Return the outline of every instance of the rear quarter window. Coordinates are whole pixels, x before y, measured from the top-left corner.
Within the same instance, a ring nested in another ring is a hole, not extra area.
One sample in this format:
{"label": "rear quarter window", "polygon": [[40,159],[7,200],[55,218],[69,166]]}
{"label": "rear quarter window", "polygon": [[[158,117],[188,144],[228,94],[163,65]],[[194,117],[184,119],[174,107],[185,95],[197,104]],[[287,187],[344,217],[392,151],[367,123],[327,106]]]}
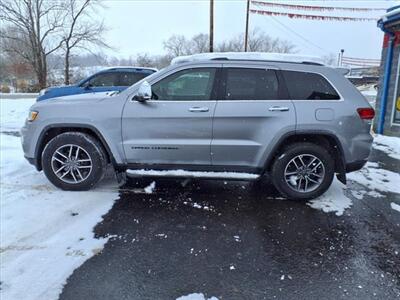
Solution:
{"label": "rear quarter window", "polygon": [[322,75],[314,73],[301,72],[295,71],[282,71],[288,90],[291,99],[296,100],[336,100],[341,99],[339,95],[333,87]]}

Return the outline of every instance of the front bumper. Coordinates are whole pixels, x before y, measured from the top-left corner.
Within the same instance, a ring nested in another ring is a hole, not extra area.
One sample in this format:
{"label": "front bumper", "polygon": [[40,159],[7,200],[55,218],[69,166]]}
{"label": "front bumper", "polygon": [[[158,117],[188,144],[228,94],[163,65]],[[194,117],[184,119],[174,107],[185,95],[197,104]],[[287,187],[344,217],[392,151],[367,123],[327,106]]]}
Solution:
{"label": "front bumper", "polygon": [[32,123],[26,122],[24,126],[22,127],[20,131],[21,135],[21,140],[22,148],[24,153],[24,157],[28,160],[29,163],[35,166],[37,170],[40,170],[40,164],[37,157],[35,152],[36,148],[36,144],[38,139],[37,134],[38,131],[35,123]]}

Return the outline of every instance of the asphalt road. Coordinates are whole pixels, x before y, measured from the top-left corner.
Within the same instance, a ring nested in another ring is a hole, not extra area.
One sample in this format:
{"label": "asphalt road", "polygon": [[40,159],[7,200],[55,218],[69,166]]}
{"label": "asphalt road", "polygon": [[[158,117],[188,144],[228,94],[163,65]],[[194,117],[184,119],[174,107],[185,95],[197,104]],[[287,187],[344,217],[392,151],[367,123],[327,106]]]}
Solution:
{"label": "asphalt road", "polygon": [[[389,202],[400,203],[400,195],[388,193],[385,198],[374,198],[367,195],[361,200],[354,199],[352,207],[341,216],[313,209],[304,203],[282,199],[269,184],[197,180],[188,181],[156,179],[156,188],[152,194],[136,193],[129,190],[149,185],[152,180],[142,179],[131,181],[120,193],[120,198],[95,228],[95,234],[99,237],[112,236],[102,252],[87,261],[69,277],[60,299],[175,299],[180,296],[198,292],[221,299],[400,299],[400,213],[390,208]],[[374,151],[372,160],[381,162],[381,166],[396,172],[400,171],[399,163],[378,151]],[[352,183],[351,190],[366,189]]]}

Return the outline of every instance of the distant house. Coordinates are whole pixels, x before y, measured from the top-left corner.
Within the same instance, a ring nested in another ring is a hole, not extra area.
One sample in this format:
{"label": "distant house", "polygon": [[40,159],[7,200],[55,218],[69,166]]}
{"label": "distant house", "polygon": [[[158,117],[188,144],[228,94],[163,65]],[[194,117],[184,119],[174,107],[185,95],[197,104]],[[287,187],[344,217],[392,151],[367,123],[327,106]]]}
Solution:
{"label": "distant house", "polygon": [[399,81],[400,77],[400,5],[390,8],[387,12],[378,22],[378,27],[385,33],[384,37],[381,61],[380,76],[380,81],[376,106],[376,116],[374,122],[374,128],[377,133],[398,136],[400,136],[400,85]]}

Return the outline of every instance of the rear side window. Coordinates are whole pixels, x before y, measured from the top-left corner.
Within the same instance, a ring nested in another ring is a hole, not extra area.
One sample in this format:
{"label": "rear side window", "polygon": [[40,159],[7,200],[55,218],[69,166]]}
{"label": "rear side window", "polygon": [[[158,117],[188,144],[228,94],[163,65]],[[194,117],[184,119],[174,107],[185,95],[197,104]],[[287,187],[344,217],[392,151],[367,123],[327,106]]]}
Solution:
{"label": "rear side window", "polygon": [[240,68],[226,68],[226,81],[225,100],[271,100],[278,99],[279,89],[278,80],[275,71],[262,69]]}
{"label": "rear side window", "polygon": [[118,77],[117,73],[113,72],[109,72],[111,73],[103,73],[96,75],[90,79],[89,84],[90,86],[97,87],[101,87],[116,86],[117,84]]}
{"label": "rear side window", "polygon": [[318,74],[312,73],[292,71],[282,71],[288,90],[291,99],[296,100],[336,100],[341,98],[336,91],[328,81],[322,76]]}
{"label": "rear side window", "polygon": [[151,74],[149,73],[130,72],[121,72],[120,75],[119,86],[130,86],[147,76]]}

